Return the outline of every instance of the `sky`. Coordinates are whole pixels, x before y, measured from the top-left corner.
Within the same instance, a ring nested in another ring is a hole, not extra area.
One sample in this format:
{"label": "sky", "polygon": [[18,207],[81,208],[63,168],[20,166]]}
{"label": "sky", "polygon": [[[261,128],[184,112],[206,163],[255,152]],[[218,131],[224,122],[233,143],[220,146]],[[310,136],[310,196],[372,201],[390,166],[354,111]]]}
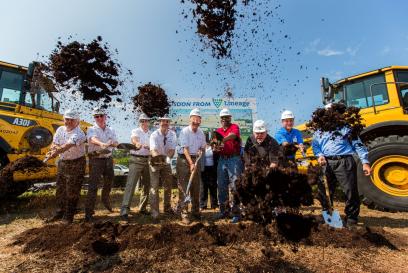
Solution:
{"label": "sky", "polygon": [[[179,0],[89,0],[85,1],[31,0],[8,1],[0,0],[2,11],[1,17],[2,35],[0,39],[0,60],[27,66],[32,60],[42,60],[52,52],[59,37],[63,40],[72,34],[75,39],[87,42],[99,35],[114,48],[118,50],[117,58],[123,66],[133,71],[133,86],[125,92],[128,97],[135,95],[137,85],[149,82],[161,84],[171,98],[175,99],[203,97],[207,98],[222,97],[226,88],[231,86],[234,97],[255,97],[257,101],[257,117],[266,121],[272,134],[279,126],[280,114],[285,108],[295,113],[297,123],[307,121],[315,108],[321,106],[320,77],[328,77],[332,82],[345,77],[391,65],[408,65],[408,18],[405,13],[408,8],[408,2],[403,0],[385,1],[376,0],[344,1],[322,0],[250,1],[249,6],[244,7],[239,0],[238,13],[246,16],[237,20],[234,35],[231,59],[218,60],[212,57],[210,50],[203,48],[190,17],[183,18],[182,11],[188,10],[189,4],[181,4]],[[130,128],[137,125],[133,117],[125,121],[122,117],[132,115],[114,109],[111,114],[121,139],[127,140]],[[271,14],[254,21],[267,12]]]}

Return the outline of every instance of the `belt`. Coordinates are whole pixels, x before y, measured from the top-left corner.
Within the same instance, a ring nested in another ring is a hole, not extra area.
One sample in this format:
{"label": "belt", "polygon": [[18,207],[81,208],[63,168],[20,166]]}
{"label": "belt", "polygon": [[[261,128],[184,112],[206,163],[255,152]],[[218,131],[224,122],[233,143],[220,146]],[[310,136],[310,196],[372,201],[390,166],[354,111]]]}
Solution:
{"label": "belt", "polygon": [[350,157],[352,157],[352,155],[339,155],[335,156],[325,156],[326,159],[331,160],[338,160]]}
{"label": "belt", "polygon": [[75,159],[63,159],[60,161],[65,162],[74,162],[79,161],[85,159],[85,156],[80,157]]}
{"label": "belt", "polygon": [[138,155],[132,154],[130,155],[134,157],[145,158],[149,158],[149,156],[147,155]]}
{"label": "belt", "polygon": [[223,159],[228,159],[238,156],[240,156],[240,154],[234,154],[230,155],[220,155],[220,158]]}
{"label": "belt", "polygon": [[[185,159],[186,159],[186,156],[183,154],[178,154],[179,157]],[[197,155],[191,155],[189,156],[193,159],[196,159],[197,157]]]}

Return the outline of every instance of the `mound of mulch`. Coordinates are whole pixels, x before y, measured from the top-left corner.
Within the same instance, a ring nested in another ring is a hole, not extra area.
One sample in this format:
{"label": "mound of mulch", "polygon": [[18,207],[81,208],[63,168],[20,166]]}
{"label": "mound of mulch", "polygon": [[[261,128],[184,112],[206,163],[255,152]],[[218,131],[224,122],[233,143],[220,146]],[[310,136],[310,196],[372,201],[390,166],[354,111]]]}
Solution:
{"label": "mound of mulch", "polygon": [[[48,225],[26,231],[17,236],[13,244],[22,246],[22,253],[39,253],[43,261],[41,265],[37,264],[36,269],[42,267],[46,270],[57,264],[59,268],[73,272],[82,272],[115,269],[115,272],[139,271],[158,272],[179,272],[188,269],[192,272],[201,272],[200,268],[210,268],[214,272],[220,272],[228,267],[228,272],[259,272],[271,270],[273,266],[285,269],[281,272],[288,272],[295,267],[300,267],[284,260],[284,254],[280,249],[286,244],[281,235],[271,226],[265,226],[247,222],[236,225],[232,224],[207,224],[197,223],[190,226],[184,226],[173,223],[168,223],[161,225],[123,225],[110,222],[93,224],[80,224],[64,225],[60,224]],[[332,246],[336,248],[372,249],[382,247],[393,250],[397,249],[394,244],[386,238],[391,236],[381,229],[350,231],[346,229],[334,230],[325,226],[316,225],[311,231],[309,238],[300,240],[295,249],[301,247],[321,246],[325,247]],[[249,254],[254,249],[260,249],[263,256],[259,257]]]}
{"label": "mound of mulch", "polygon": [[161,117],[169,114],[170,102],[166,93],[164,89],[160,85],[156,85],[149,82],[149,83],[143,85],[138,87],[138,94],[132,98],[134,104],[134,108],[136,111],[145,113],[148,117]]}
{"label": "mound of mulch", "polygon": [[[73,93],[79,92],[84,100],[93,101],[101,101],[104,103],[108,103],[112,101],[112,96],[116,96],[121,94],[118,88],[124,83],[121,79],[121,66],[116,60],[109,44],[102,41],[102,37],[98,36],[97,38],[88,43],[76,41],[71,41],[67,43],[58,42],[56,47],[50,55],[47,61],[41,65],[42,72],[52,79],[59,88],[64,89],[72,90]],[[126,72],[131,74],[131,70]]]}
{"label": "mound of mulch", "polygon": [[13,195],[12,192],[19,192],[19,186],[23,186],[23,182],[18,183],[14,183],[13,174],[16,172],[28,173],[41,171],[42,169],[46,168],[46,164],[41,161],[35,157],[31,156],[20,158],[10,163],[3,168],[0,172],[0,198],[2,198],[9,194]]}
{"label": "mound of mulch", "polygon": [[347,107],[341,103],[334,103],[327,109],[323,108],[319,108],[314,111],[311,119],[306,125],[308,129],[313,131],[330,132],[334,132],[339,129],[346,127],[350,128],[350,139],[356,139],[360,134],[365,126],[363,122],[362,118],[360,114],[360,108],[354,107]]}

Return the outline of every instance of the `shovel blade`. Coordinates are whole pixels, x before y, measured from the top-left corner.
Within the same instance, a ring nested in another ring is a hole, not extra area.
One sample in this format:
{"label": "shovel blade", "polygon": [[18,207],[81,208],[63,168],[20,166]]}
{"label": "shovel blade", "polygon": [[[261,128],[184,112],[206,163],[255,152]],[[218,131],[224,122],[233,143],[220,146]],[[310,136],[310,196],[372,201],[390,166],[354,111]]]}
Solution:
{"label": "shovel blade", "polygon": [[325,223],[332,227],[337,228],[343,228],[343,223],[340,216],[339,212],[337,210],[333,210],[331,214],[327,211],[323,211],[322,214]]}

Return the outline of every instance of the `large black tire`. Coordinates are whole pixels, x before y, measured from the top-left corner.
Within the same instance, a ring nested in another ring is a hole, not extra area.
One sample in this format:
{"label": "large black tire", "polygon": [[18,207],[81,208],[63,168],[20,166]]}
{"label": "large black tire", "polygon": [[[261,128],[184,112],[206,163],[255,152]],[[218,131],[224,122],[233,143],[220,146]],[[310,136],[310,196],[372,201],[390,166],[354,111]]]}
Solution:
{"label": "large black tire", "polygon": [[[360,194],[363,196],[363,203],[367,205],[370,208],[389,211],[408,211],[408,195],[398,196],[395,194],[391,194],[380,189],[373,181],[373,175],[370,177],[365,176],[362,171],[362,166],[361,161],[358,161],[358,186]],[[391,135],[386,137],[380,137],[376,138],[367,145],[369,150],[369,160],[372,165],[381,158],[392,155],[408,157],[408,136],[403,136]],[[378,171],[373,168],[373,172],[377,171],[381,173],[380,167]],[[408,169],[408,165],[403,164],[404,168]],[[382,181],[386,181],[385,177]]]}

